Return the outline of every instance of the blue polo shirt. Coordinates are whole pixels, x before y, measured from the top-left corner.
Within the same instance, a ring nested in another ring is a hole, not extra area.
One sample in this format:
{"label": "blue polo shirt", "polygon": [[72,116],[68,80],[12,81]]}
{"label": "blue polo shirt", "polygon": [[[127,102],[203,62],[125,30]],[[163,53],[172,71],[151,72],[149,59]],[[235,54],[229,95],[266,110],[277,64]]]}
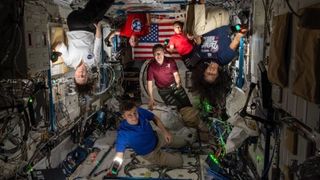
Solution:
{"label": "blue polo shirt", "polygon": [[201,45],[197,47],[200,55],[203,59],[215,59],[219,65],[225,65],[229,63],[231,61],[237,56],[237,52],[229,48],[231,41],[231,40],[229,36],[230,32],[230,27],[228,26],[223,26],[218,28],[217,28],[207,33],[202,35],[204,41]]}
{"label": "blue polo shirt", "polygon": [[137,108],[139,123],[136,125],[130,125],[126,120],[122,120],[119,127],[118,132],[116,143],[116,152],[124,152],[127,147],[132,149],[139,155],[145,155],[153,151],[157,144],[157,138],[151,126],[149,121],[154,119],[154,114],[147,110],[141,108]]}

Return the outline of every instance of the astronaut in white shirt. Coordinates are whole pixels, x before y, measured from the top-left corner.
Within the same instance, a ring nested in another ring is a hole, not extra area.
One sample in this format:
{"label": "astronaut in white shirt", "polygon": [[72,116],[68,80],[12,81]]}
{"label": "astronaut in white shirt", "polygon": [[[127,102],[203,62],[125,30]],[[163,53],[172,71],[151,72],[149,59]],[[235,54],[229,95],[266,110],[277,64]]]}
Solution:
{"label": "astronaut in white shirt", "polygon": [[89,74],[93,66],[97,66],[101,59],[102,36],[101,31],[101,22],[106,12],[111,6],[114,0],[89,0],[84,9],[77,10],[73,11],[68,15],[67,22],[69,30],[66,34],[68,42],[67,47],[62,41],[53,47],[54,51],[60,52],[65,64],[70,67],[75,68],[75,77],[74,79],[78,93],[86,93],[90,91],[93,87],[93,83]]}
{"label": "astronaut in white shirt", "polygon": [[101,59],[101,48],[102,44],[101,33],[101,22],[95,24],[96,28],[95,36],[93,33],[86,31],[71,31],[67,32],[68,43],[68,47],[63,43],[59,44],[55,49],[57,51],[62,53],[62,57],[66,65],[75,69],[75,82],[79,84],[86,84],[88,78],[87,74],[89,69],[86,69],[97,65]]}

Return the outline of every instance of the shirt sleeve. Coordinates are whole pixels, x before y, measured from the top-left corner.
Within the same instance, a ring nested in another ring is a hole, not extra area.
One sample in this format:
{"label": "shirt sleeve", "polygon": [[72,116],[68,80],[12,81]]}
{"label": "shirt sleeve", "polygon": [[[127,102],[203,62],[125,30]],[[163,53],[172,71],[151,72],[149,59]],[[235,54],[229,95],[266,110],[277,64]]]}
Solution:
{"label": "shirt sleeve", "polygon": [[151,112],[147,110],[142,108],[138,108],[139,113],[143,114],[146,119],[150,121],[153,120],[154,120],[154,116],[156,116]]}
{"label": "shirt sleeve", "polygon": [[231,38],[229,36],[230,32],[230,28],[229,26],[225,26],[221,28],[221,37],[223,38],[222,41],[224,41],[223,46],[223,50],[221,51],[219,51],[218,59],[220,63],[220,65],[226,65],[230,63],[238,54],[237,51],[232,50],[230,47],[231,42]]}
{"label": "shirt sleeve", "polygon": [[149,66],[147,72],[147,81],[152,81],[154,79],[153,72],[153,68],[151,67],[151,63],[150,61]]}
{"label": "shirt sleeve", "polygon": [[61,55],[63,59],[65,64],[70,67],[72,66],[72,60],[71,60],[69,52],[67,48],[64,43],[60,43],[58,46],[57,51],[63,54]]}
{"label": "shirt sleeve", "polygon": [[226,65],[230,63],[238,54],[237,52],[228,47],[229,48],[226,48],[224,52],[223,50],[221,54],[220,52],[220,56],[218,56],[218,58],[220,65]]}
{"label": "shirt sleeve", "polygon": [[127,140],[124,134],[120,131],[118,131],[116,143],[116,152],[124,152],[127,146],[128,145]]}
{"label": "shirt sleeve", "polygon": [[93,51],[95,58],[95,65],[97,66],[101,61],[101,52],[102,42],[102,38],[95,38],[94,43],[94,47]]}
{"label": "shirt sleeve", "polygon": [[172,73],[178,72],[177,64],[176,64],[175,60],[171,60],[172,69]]}
{"label": "shirt sleeve", "polygon": [[174,38],[175,40],[174,35],[170,37],[168,45],[169,46],[173,45],[175,48],[175,43],[173,42],[175,42]]}

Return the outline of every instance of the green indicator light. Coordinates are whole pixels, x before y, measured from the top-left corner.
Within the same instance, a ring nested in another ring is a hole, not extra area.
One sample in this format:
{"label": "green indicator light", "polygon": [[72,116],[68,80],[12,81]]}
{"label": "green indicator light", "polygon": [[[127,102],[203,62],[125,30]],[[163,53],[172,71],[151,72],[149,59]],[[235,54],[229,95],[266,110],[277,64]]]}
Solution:
{"label": "green indicator light", "polygon": [[28,165],[27,170],[28,168],[27,173],[33,172],[32,171],[34,170],[32,166],[30,165]]}
{"label": "green indicator light", "polygon": [[34,102],[33,101],[32,97],[30,97],[29,100],[30,103]]}
{"label": "green indicator light", "polygon": [[215,155],[211,154],[209,155],[212,161],[219,165],[219,162],[217,158],[213,156]]}
{"label": "green indicator light", "polygon": [[112,174],[116,175],[118,173],[114,170],[112,170]]}
{"label": "green indicator light", "polygon": [[257,154],[256,159],[259,163],[262,159],[262,157],[258,155]]}
{"label": "green indicator light", "polygon": [[240,25],[236,25],[235,27],[237,31],[240,31],[241,30],[241,26]]}
{"label": "green indicator light", "polygon": [[208,99],[204,100],[203,105],[205,111],[207,112],[211,112],[212,108],[213,108],[210,104],[208,100],[206,100]]}

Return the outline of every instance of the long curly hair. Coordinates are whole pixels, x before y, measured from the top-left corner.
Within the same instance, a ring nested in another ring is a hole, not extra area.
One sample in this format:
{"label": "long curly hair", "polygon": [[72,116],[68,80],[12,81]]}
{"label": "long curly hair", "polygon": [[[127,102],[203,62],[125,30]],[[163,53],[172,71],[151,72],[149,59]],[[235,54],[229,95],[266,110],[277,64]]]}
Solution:
{"label": "long curly hair", "polygon": [[218,70],[219,74],[216,80],[212,83],[208,82],[204,79],[204,73],[207,67],[208,67],[208,63],[203,62],[202,60],[192,71],[192,75],[191,79],[192,79],[193,90],[200,96],[200,101],[203,102],[204,100],[208,100],[210,104],[214,105],[219,104],[225,102],[225,100],[226,96],[230,93],[231,89],[232,79],[227,67],[220,66]]}

